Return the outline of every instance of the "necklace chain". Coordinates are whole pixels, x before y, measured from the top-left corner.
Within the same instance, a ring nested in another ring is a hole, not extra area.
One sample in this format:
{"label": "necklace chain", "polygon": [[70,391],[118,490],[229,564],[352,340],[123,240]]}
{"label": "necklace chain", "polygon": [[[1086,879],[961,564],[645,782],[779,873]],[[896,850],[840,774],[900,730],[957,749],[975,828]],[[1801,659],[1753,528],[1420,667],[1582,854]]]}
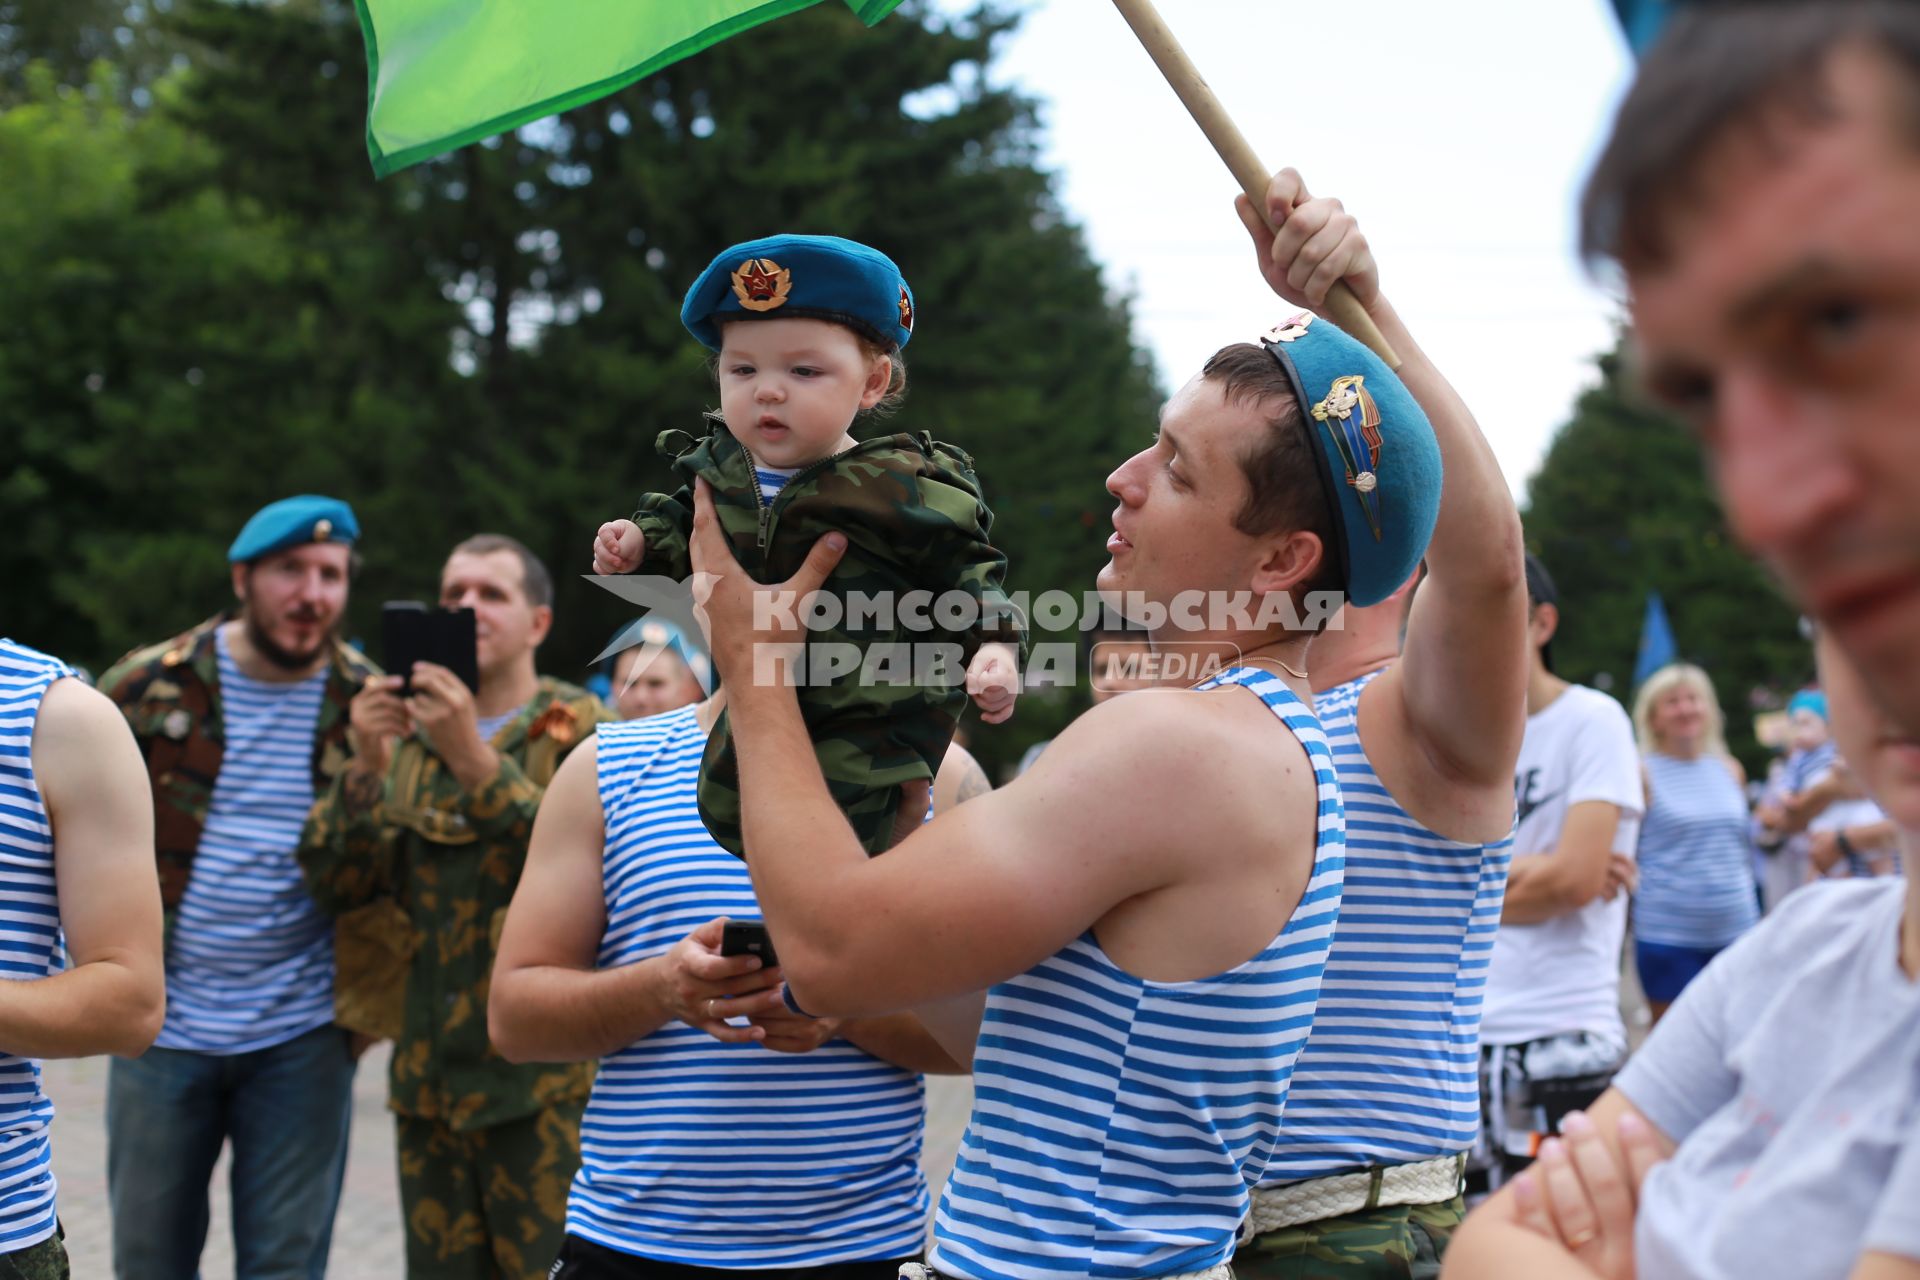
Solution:
{"label": "necklace chain", "polygon": [[1308,678],[1308,671],[1297,669],[1277,658],[1259,657],[1247,657],[1242,660],[1248,662],[1262,662],[1271,663],[1295,678],[1304,680]]}

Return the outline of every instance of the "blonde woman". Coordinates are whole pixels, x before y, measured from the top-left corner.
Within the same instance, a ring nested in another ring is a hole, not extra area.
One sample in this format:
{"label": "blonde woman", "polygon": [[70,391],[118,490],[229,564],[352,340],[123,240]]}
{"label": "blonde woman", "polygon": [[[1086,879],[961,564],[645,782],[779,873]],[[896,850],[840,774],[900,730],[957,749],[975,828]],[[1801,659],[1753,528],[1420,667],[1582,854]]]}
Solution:
{"label": "blonde woman", "polygon": [[1634,901],[1633,924],[1637,969],[1655,1021],[1711,959],[1760,918],[1752,868],[1744,771],[1724,745],[1722,713],[1708,676],[1697,666],[1674,663],[1655,672],[1636,694],[1633,716],[1649,793],[1638,845],[1640,884]]}

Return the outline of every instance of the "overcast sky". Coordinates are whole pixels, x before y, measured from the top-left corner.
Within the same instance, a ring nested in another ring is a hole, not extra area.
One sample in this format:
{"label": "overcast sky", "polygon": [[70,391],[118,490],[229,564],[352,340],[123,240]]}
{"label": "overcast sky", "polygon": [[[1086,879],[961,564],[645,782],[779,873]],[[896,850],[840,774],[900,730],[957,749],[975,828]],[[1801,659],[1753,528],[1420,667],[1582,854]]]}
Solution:
{"label": "overcast sky", "polygon": [[[1618,302],[1588,279],[1574,252],[1577,193],[1632,67],[1605,0],[1339,0],[1159,0],[1160,11],[1268,167],[1297,167],[1317,194],[1339,195],[1359,218],[1381,262],[1383,285],[1416,336],[1473,407],[1518,497],[1578,391],[1594,379],[1591,357],[1611,344]],[[1230,206],[1235,184],[1108,0],[1027,0],[1028,18],[999,61],[997,75],[1042,101],[1048,168],[1114,286],[1134,294],[1138,338],[1153,352],[1169,387],[1193,373],[1216,347],[1266,330],[1289,310],[1253,273],[1250,245]]]}

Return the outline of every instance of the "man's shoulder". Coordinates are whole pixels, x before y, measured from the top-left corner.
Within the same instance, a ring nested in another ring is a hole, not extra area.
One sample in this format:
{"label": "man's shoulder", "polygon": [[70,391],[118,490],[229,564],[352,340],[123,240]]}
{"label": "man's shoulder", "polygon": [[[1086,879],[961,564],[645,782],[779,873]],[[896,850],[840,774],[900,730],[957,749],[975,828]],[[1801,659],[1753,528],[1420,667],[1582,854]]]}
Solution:
{"label": "man's shoulder", "polygon": [[116,703],[124,706],[151,693],[169,693],[177,697],[182,682],[197,679],[193,660],[225,618],[218,615],[164,641],[135,648],[114,662],[97,682],[97,687]]}

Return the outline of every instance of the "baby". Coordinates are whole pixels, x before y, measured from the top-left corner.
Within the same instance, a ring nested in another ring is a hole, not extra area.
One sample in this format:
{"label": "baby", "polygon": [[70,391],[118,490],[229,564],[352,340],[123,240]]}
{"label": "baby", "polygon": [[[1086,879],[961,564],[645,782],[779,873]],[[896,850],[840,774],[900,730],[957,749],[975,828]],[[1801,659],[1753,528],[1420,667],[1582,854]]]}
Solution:
{"label": "baby", "polygon": [[[719,255],[694,283],[682,307],[682,322],[717,358],[721,408],[700,435],[667,430],[657,444],[687,485],[674,495],[646,494],[632,518],[602,524],[594,544],[594,571],[688,577],[693,480],[704,476],[713,488],[717,514],[742,565],[765,583],[790,578],[821,534],[840,530],[850,545],[825,588],[840,599],[839,625],[815,633],[798,699],[826,782],[869,854],[889,844],[903,783],[933,778],[969,694],[989,724],[1013,713],[1024,632],[1004,595],[1005,556],[987,540],[992,521],[967,454],[920,432],[857,441],[849,430],[857,417],[897,404],[905,385],[897,354],[914,331],[914,300],[894,262],[870,247],[836,237],[780,235],[735,246]],[[724,710],[708,742],[700,773],[699,811],[715,841],[742,854],[737,765]],[[853,669],[828,655],[828,645],[863,658]],[[942,658],[964,658],[965,683]],[[909,593],[930,593],[932,604],[916,609]]]}

